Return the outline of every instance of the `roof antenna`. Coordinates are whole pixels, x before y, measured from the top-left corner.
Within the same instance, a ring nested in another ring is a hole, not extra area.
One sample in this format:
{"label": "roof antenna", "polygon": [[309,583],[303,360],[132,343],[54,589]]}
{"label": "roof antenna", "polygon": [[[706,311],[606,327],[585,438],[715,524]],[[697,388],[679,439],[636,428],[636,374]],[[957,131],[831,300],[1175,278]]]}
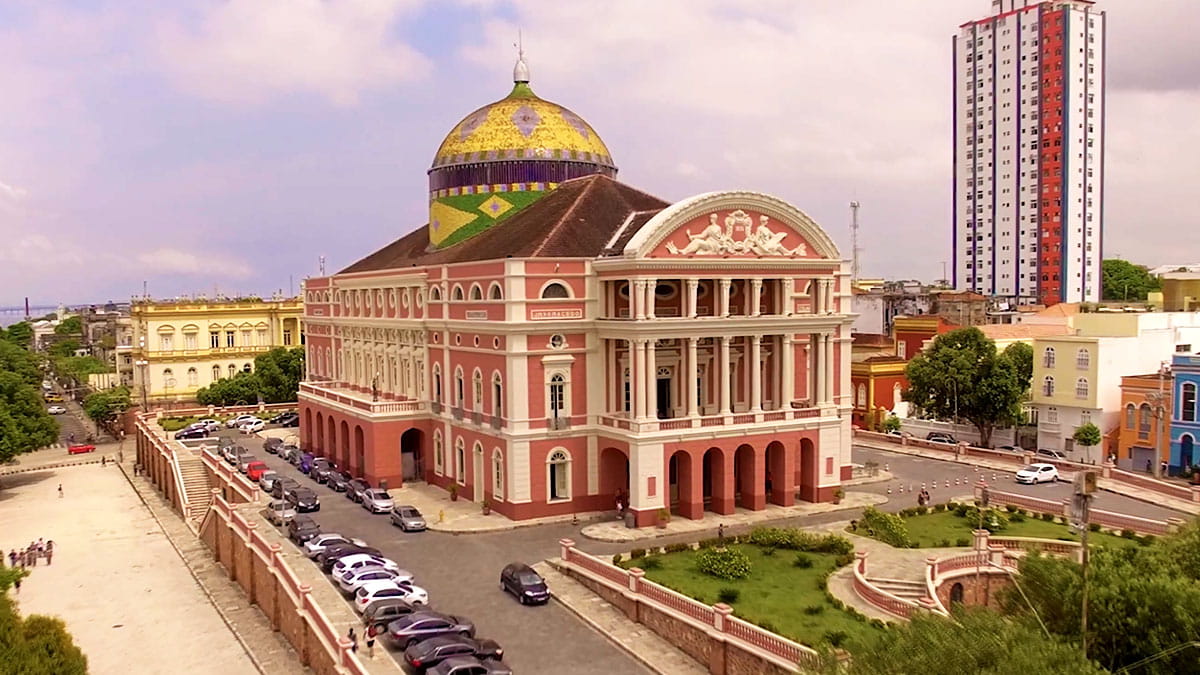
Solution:
{"label": "roof antenna", "polygon": [[518,50],[518,58],[514,68],[513,75],[514,83],[529,83],[529,70],[524,58],[522,35],[520,28],[518,31],[518,42],[513,45]]}

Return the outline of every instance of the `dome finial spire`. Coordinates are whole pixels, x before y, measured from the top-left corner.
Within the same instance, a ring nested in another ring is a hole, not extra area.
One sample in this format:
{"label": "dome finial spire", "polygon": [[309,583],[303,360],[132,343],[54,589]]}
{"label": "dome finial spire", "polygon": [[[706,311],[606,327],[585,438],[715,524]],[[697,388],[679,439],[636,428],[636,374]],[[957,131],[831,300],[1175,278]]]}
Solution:
{"label": "dome finial spire", "polygon": [[521,32],[519,28],[518,35],[518,42],[514,44],[518,51],[518,58],[514,68],[513,75],[514,83],[528,83],[530,78],[528,66],[524,59],[523,45]]}

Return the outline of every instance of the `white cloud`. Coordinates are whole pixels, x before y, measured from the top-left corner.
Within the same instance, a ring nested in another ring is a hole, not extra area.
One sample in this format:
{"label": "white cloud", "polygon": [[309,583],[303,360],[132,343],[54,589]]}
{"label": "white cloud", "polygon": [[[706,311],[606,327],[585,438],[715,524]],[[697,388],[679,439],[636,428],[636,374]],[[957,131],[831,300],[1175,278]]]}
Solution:
{"label": "white cloud", "polygon": [[179,87],[209,99],[256,105],[278,94],[302,93],[323,96],[338,105],[353,105],[364,92],[420,80],[431,70],[427,59],[410,46],[397,41],[389,34],[397,20],[420,4],[418,0],[233,0],[208,5],[197,29],[192,17],[161,21],[156,32],[163,65]]}
{"label": "white cloud", "polygon": [[27,196],[27,191],[23,188],[0,181],[0,198],[7,199],[15,202],[21,200]]}
{"label": "white cloud", "polygon": [[164,247],[137,254],[136,261],[141,266],[139,270],[153,274],[170,274],[200,276],[212,279],[245,279],[251,276],[252,270],[250,265],[227,254],[216,255],[191,252],[169,247]]}

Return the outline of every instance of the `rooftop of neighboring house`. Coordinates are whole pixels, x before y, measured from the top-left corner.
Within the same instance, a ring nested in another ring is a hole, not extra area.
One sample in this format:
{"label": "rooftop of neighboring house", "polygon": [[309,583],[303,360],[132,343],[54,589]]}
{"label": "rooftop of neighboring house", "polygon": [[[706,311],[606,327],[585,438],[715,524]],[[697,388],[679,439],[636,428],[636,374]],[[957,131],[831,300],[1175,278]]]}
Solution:
{"label": "rooftop of neighboring house", "polygon": [[954,302],[985,302],[989,300],[987,296],[971,291],[940,290],[932,291],[937,301]]}
{"label": "rooftop of neighboring house", "polygon": [[1044,308],[1036,312],[1036,316],[1047,317],[1068,317],[1076,315],[1080,313],[1080,307],[1079,303],[1060,303]]}
{"label": "rooftop of neighboring house", "polygon": [[882,348],[891,348],[894,344],[893,338],[889,334],[867,333],[861,333],[857,332],[852,335],[852,348],[869,348],[873,347]]}
{"label": "rooftop of neighboring house", "polygon": [[994,341],[1000,341],[1009,340],[1013,341],[1030,340],[1041,337],[1047,337],[1071,334],[1071,329],[1063,324],[990,324],[977,327],[986,336]]}

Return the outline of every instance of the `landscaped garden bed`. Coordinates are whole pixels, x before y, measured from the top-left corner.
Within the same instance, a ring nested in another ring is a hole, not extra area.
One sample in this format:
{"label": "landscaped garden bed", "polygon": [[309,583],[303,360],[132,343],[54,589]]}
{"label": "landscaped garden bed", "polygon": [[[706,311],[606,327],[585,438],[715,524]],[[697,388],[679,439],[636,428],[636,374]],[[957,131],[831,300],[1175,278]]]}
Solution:
{"label": "landscaped garden bed", "polygon": [[752,534],[720,541],[706,539],[697,550],[686,544],[633,551],[634,558],[625,557],[617,563],[623,568],[638,567],[644,570],[647,579],[707,604],[723,602],[731,606],[738,617],[806,645],[815,647],[823,643],[842,647],[875,636],[883,626],[847,609],[826,591],[826,580],[831,572],[853,561],[852,546],[848,540],[833,535],[823,536],[789,528],[758,528]]}
{"label": "landscaped garden bed", "polygon": [[[864,517],[852,523],[848,531],[877,539],[894,546],[919,548],[972,546],[972,531],[978,528],[981,522],[979,509],[969,504],[940,504],[929,507],[918,507],[903,510],[898,514],[887,514],[872,508],[864,511]],[[1018,509],[984,509],[982,516],[982,526],[996,536],[1051,539],[1079,542],[1080,534],[1072,533],[1062,516],[1040,514]],[[1099,530],[1094,527],[1089,533],[1089,545],[1094,546],[1124,546],[1148,543],[1154,539],[1126,532],[1120,536]]]}

